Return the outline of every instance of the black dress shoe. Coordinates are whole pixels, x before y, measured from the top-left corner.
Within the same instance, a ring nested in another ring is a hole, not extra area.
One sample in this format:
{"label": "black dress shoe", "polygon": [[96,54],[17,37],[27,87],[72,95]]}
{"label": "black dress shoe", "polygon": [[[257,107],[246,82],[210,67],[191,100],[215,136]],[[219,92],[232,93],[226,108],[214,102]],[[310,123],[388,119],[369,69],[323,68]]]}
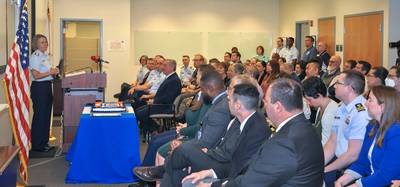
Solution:
{"label": "black dress shoe", "polygon": [[145,183],[141,182],[135,182],[137,183],[129,184],[128,187],[143,187],[147,186]]}
{"label": "black dress shoe", "polygon": [[139,181],[128,185],[128,187],[156,187],[156,183],[154,182],[146,182],[141,180]]}
{"label": "black dress shoe", "polygon": [[134,168],[134,174],[139,178],[144,181],[149,182],[153,182],[161,179],[163,173],[157,172],[159,171],[158,169],[160,168],[156,167],[138,167]]}
{"label": "black dress shoe", "polygon": [[42,148],[32,148],[32,151],[39,152],[48,152],[54,148],[55,147],[46,146]]}

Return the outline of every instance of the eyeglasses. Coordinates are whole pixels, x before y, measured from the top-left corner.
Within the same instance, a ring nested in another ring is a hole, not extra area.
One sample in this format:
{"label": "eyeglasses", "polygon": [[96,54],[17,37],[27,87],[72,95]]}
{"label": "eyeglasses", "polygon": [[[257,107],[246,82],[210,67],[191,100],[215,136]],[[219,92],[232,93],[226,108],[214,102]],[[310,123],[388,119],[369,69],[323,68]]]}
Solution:
{"label": "eyeglasses", "polygon": [[334,83],[337,85],[344,85],[345,86],[347,84],[337,81]]}

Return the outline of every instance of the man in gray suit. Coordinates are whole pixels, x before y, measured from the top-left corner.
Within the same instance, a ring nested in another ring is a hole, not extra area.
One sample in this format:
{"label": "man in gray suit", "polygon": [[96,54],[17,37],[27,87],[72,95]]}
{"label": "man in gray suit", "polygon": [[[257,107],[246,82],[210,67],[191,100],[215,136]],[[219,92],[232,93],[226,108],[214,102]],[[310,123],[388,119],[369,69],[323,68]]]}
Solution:
{"label": "man in gray suit", "polygon": [[[247,162],[271,133],[266,121],[265,116],[257,111],[259,107],[259,93],[256,86],[250,84],[237,84],[229,94],[229,107],[235,117],[229,124],[227,131],[215,149],[207,149],[191,144],[184,144],[175,150],[168,161],[165,166],[166,171],[161,182],[161,187],[180,186],[182,180],[184,176],[188,175],[188,171],[185,168],[191,167],[191,172],[199,171],[210,168],[219,176],[226,176],[240,171],[245,166]],[[233,168],[231,164],[233,162],[237,163]]]}
{"label": "man in gray suit", "polygon": [[[279,186],[290,186],[313,187],[322,186],[324,165],[324,158],[322,145],[314,128],[306,118],[303,113],[302,90],[300,84],[293,80],[282,78],[274,81],[267,91],[264,102],[268,116],[272,123],[276,128],[276,133],[269,139],[265,142],[250,161],[248,166],[241,171],[236,177],[226,178],[212,183],[205,183],[202,181],[196,185],[198,186],[268,186],[272,187]],[[196,183],[200,180],[214,176],[205,170],[187,176],[183,181],[191,181],[191,183]]]}
{"label": "man in gray suit", "polygon": [[[211,104],[211,106],[203,117],[200,125],[201,125],[196,138],[182,143],[185,144],[192,144],[202,148],[213,149],[219,142],[221,138],[224,134],[230,121],[231,117],[230,111],[228,106],[227,95],[225,89],[224,82],[220,75],[215,69],[209,71],[203,72],[201,77],[200,84],[202,96],[205,103]],[[161,177],[164,172],[163,165],[158,167],[139,167],[134,169],[135,175],[145,181],[153,181]]]}

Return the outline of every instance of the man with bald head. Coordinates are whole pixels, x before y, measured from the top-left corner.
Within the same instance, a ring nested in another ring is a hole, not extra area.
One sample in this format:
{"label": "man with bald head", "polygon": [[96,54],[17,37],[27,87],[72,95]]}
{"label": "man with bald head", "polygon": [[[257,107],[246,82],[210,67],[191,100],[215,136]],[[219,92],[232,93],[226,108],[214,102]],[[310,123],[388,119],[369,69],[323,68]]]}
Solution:
{"label": "man with bald head", "polygon": [[322,71],[326,72],[326,70],[329,65],[329,61],[331,57],[328,53],[327,50],[327,44],[325,42],[321,41],[319,41],[317,46],[317,50],[318,52],[317,57],[320,57],[322,61]]}
{"label": "man with bald head", "polygon": [[329,63],[326,72],[323,74],[322,79],[326,86],[329,87],[330,84],[335,77],[341,73],[340,70],[341,61],[342,61],[340,56],[338,55],[334,55],[329,59]]}

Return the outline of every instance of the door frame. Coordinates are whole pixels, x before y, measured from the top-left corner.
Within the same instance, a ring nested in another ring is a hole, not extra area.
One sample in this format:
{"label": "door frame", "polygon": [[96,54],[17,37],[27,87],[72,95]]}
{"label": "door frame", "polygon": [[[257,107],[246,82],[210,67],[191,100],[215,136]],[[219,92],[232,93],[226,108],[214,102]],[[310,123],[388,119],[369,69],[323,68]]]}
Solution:
{"label": "door frame", "polygon": [[317,40],[319,40],[320,31],[319,30],[319,22],[322,20],[332,19],[333,17],[334,25],[334,34],[333,38],[334,44],[333,49],[334,47],[334,53],[336,53],[336,16],[332,16],[328,17],[324,17],[318,18],[317,22],[318,36]]}
{"label": "door frame", "polygon": [[64,27],[67,21],[68,22],[98,22],[100,25],[100,39],[99,54],[100,58],[103,58],[103,20],[101,19],[90,19],[72,18],[61,18],[60,21],[60,59],[64,59]]}
{"label": "door frame", "polygon": [[381,67],[384,63],[384,49],[383,51],[384,45],[384,11],[382,10],[380,11],[374,11],[361,13],[351,14],[344,15],[343,20],[343,42],[344,47],[343,52],[343,59],[345,59],[345,56],[344,51],[346,47],[346,45],[344,45],[345,41],[344,40],[346,31],[345,24],[345,18],[353,17],[364,16],[373,15],[382,14],[382,18],[381,33],[382,33],[381,36],[382,45],[381,52],[382,56],[381,57]]}
{"label": "door frame", "polygon": [[[301,21],[296,21],[295,24],[295,47],[298,49],[300,58],[302,54],[301,46],[301,43],[303,39],[302,37],[301,39],[301,25],[306,23],[307,24],[311,24],[309,23],[313,20],[305,20]],[[309,26],[310,28],[310,25]]]}

